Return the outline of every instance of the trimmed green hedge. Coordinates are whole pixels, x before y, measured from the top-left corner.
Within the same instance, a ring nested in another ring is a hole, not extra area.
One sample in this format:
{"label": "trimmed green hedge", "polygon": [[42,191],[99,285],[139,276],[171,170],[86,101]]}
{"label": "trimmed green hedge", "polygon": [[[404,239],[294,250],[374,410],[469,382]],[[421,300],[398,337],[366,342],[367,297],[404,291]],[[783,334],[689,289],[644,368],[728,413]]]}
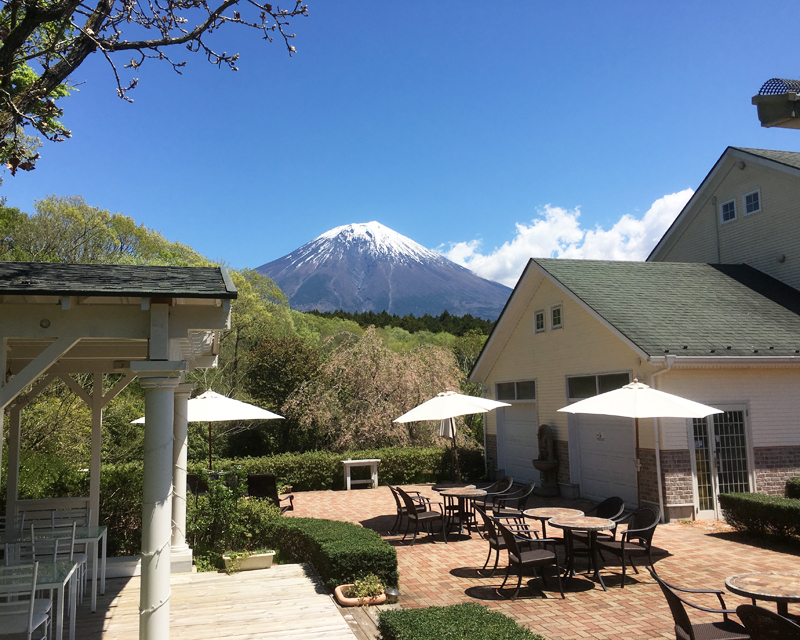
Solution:
{"label": "trimmed green hedge", "polygon": [[[276,475],[281,483],[290,485],[297,491],[344,489],[342,460],[380,458],[379,479],[381,483],[402,484],[446,479],[450,477],[452,453],[450,448],[442,446],[425,448],[414,447],[373,449],[338,453],[326,451],[318,451],[302,453],[290,453],[258,458],[239,458],[215,461],[215,470],[227,470],[238,466],[246,474],[257,474],[268,473]],[[482,449],[459,449],[460,468],[464,477],[474,480],[484,477],[484,461]],[[365,479],[369,477],[369,468],[353,468],[352,479]],[[198,474],[206,467],[203,462],[189,464],[189,472]]]}
{"label": "trimmed green hedge", "polygon": [[800,499],[800,478],[793,478],[787,481],[786,488],[786,497],[794,499]]}
{"label": "trimmed green hedge", "polygon": [[387,586],[397,586],[399,577],[396,549],[383,540],[378,533],[349,522],[283,516],[265,523],[262,533],[263,546],[273,547],[279,550],[283,559],[300,562],[308,562],[314,566],[329,588],[352,582],[371,573],[377,575]]}
{"label": "trimmed green hedge", "polygon": [[755,493],[731,493],[719,495],[719,500],[726,522],[738,530],[756,536],[762,536],[768,534],[784,537],[800,536],[800,499],[794,499]]}
{"label": "trimmed green hedge", "polygon": [[466,603],[449,606],[418,609],[390,610],[379,612],[379,628],[382,640],[460,640],[476,638],[483,640],[544,640],[544,638],[521,626],[510,618],[476,603]]}

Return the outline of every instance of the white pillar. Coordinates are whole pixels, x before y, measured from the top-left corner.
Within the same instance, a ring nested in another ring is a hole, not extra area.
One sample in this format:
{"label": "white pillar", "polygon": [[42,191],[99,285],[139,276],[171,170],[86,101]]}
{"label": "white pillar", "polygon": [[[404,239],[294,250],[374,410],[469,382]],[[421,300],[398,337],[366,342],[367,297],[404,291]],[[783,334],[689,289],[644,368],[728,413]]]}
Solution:
{"label": "white pillar", "polygon": [[7,477],[7,501],[6,512],[8,516],[16,516],[16,502],[18,498],[21,428],[21,409],[17,406],[12,406],[10,410],[9,418],[8,454]]}
{"label": "white pillar", "polygon": [[145,416],[142,548],[139,636],[141,640],[169,640],[170,595],[172,496],[172,453],[175,387],[180,383],[180,375],[186,363],[159,361],[132,362],[132,369],[138,374],[141,386],[145,389]]}
{"label": "white pillar", "polygon": [[188,431],[188,401],[195,384],[189,383],[181,383],[175,389],[174,395],[173,486],[171,555],[172,572],[190,572],[192,568],[192,551],[186,542],[186,490]]}
{"label": "white pillar", "polygon": [[90,476],[90,491],[89,491],[91,514],[90,526],[98,526],[99,520],[99,505],[101,465],[102,433],[103,383],[103,372],[93,374],[92,406],[91,404],[92,418],[91,447]]}

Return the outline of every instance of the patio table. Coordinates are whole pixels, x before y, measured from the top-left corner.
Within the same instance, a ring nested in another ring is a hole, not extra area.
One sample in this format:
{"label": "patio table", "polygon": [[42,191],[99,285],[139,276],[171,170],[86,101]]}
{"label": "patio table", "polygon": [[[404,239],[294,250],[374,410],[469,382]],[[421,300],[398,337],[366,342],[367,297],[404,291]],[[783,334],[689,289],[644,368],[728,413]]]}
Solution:
{"label": "patio table", "polygon": [[778,614],[788,616],[788,604],[800,602],[800,573],[782,572],[751,572],[734,575],[726,578],[725,584],[727,589],[735,594],[754,599],[776,602]]}
{"label": "patio table", "polygon": [[[76,544],[88,544],[91,548],[91,553],[87,554],[89,562],[91,562],[92,582],[91,612],[95,612],[97,607],[98,573],[98,563],[100,567],[99,585],[101,595],[105,592],[107,544],[107,526],[101,526],[93,527],[77,526],[75,540]],[[10,531],[0,532],[0,545],[17,543],[26,541],[30,539],[30,530],[22,531]],[[41,527],[42,537],[48,537],[48,527]],[[98,545],[101,551],[98,559]]]}
{"label": "patio table", "polygon": [[552,507],[544,507],[540,508],[536,508],[523,511],[524,516],[540,520],[542,523],[542,537],[547,539],[546,528],[546,522],[552,518],[568,518],[584,516],[584,512],[576,509]]}
{"label": "patio table", "polygon": [[611,519],[581,516],[580,517],[552,518],[548,521],[553,526],[564,530],[567,543],[568,568],[566,575],[571,579],[574,575],[574,552],[572,531],[585,531],[589,533],[589,545],[594,572],[592,577],[599,582],[605,592],[607,590],[599,571],[599,555],[596,543],[597,531],[613,529],[616,525]]}
{"label": "patio table", "polygon": [[[45,562],[39,561],[36,589],[48,590],[53,589],[56,594],[56,601],[53,605],[52,615],[55,620],[55,640],[62,640],[63,634],[64,590],[69,582],[70,621],[69,640],[75,640],[75,627],[77,592],[77,581],[76,577],[77,564],[70,561]],[[5,567],[0,566],[0,583],[15,570],[15,566]]]}
{"label": "patio table", "polygon": [[471,525],[475,525],[475,529],[477,532],[477,524],[471,511],[467,509],[466,501],[485,496],[487,492],[485,490],[472,488],[453,488],[440,490],[440,494],[446,498],[453,499],[457,499],[458,503],[457,514],[459,526],[458,532],[461,536],[465,523],[467,534],[471,538],[471,533],[470,529]]}

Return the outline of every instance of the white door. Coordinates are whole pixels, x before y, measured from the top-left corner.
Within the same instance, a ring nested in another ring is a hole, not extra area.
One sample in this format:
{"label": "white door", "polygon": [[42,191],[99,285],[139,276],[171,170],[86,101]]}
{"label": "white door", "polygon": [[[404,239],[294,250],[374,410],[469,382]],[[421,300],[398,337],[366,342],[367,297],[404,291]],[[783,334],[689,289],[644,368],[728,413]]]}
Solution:
{"label": "white door", "polygon": [[505,469],[505,473],[512,476],[516,482],[524,482],[539,481],[539,473],[533,468],[532,460],[538,458],[538,414],[535,403],[524,403],[520,402],[508,407],[497,409],[498,414],[498,430],[502,429],[499,439],[502,443],[500,467]]}
{"label": "white door", "polygon": [[637,478],[635,462],[635,442],[634,423],[632,419],[608,416],[581,415],[577,416],[580,447],[580,484],[582,498],[599,501],[612,496],[619,496],[625,501],[627,508],[637,504]]}
{"label": "white door", "polygon": [[715,414],[704,419],[693,419],[691,425],[694,447],[694,459],[693,463],[695,475],[696,504],[698,511],[698,519],[721,519],[721,514],[718,501],[719,493],[740,492],[749,492],[751,489],[748,459],[749,455],[746,424],[746,409],[729,410],[722,414]]}

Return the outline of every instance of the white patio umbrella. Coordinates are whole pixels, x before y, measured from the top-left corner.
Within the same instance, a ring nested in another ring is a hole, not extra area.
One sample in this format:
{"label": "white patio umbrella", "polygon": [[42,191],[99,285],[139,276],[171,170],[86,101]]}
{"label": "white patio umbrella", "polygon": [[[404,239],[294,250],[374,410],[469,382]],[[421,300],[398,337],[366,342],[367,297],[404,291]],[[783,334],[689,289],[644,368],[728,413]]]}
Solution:
{"label": "white patio umbrella", "polygon": [[638,478],[639,463],[639,418],[703,418],[713,414],[724,413],[721,410],[671,394],[656,390],[635,380],[619,389],[585,399],[562,408],[557,411],[575,414],[588,414],[614,416],[633,418],[635,422],[635,443],[637,474],[637,497],[640,498]]}
{"label": "white patio umbrella", "polygon": [[418,421],[440,421],[439,435],[451,438],[453,449],[457,480],[461,481],[456,444],[456,432],[454,418],[459,416],[480,413],[486,413],[498,407],[511,406],[507,403],[461,394],[451,391],[438,393],[435,397],[423,403],[394,420],[394,422],[403,423]]}
{"label": "white patio umbrella", "polygon": [[[211,468],[211,422],[250,420],[260,420],[283,419],[283,416],[268,411],[254,405],[230,398],[209,390],[200,395],[188,401],[187,422],[209,422],[209,468]],[[144,424],[146,418],[142,417],[131,422]]]}

